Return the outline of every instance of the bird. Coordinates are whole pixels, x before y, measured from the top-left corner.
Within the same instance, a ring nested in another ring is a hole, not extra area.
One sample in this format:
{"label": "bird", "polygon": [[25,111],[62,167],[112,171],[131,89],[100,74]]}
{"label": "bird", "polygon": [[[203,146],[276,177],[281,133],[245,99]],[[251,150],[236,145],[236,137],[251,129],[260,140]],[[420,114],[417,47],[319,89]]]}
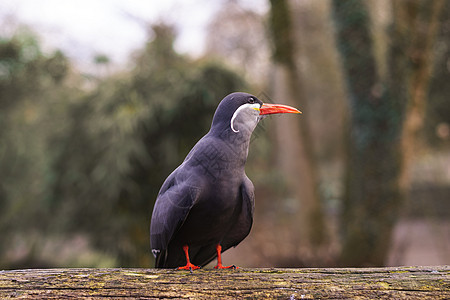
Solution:
{"label": "bird", "polygon": [[222,263],[221,254],[228,249],[236,246],[247,237],[252,226],[255,203],[254,185],[244,172],[252,133],[260,120],[271,114],[289,113],[300,114],[298,109],[285,105],[264,103],[253,95],[241,92],[233,92],[221,100],[214,114],[210,130],[194,146],[181,164],[169,175],[160,188],[153,210],[150,225],[150,234],[151,250],[155,258],[155,268],[174,268],[191,271],[205,266],[217,257],[216,269],[237,268],[233,265],[225,267]]}

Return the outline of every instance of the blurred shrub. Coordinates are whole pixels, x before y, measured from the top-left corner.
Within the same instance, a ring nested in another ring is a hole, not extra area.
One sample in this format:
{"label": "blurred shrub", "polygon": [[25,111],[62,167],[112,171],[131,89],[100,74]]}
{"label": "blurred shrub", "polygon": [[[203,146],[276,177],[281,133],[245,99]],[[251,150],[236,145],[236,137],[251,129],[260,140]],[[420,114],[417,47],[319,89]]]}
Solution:
{"label": "blurred shrub", "polygon": [[[41,238],[25,240],[25,255],[30,267],[38,260],[47,236],[57,236],[63,239],[81,234],[87,237],[96,249],[116,258],[120,266],[150,266],[151,258],[149,251],[149,225],[152,208],[158,191],[164,179],[183,159],[195,142],[208,131],[214,111],[219,101],[228,93],[245,88],[241,78],[221,65],[204,61],[194,61],[175,52],[172,47],[175,36],[172,28],[164,25],[153,26],[154,38],[134,57],[134,70],[117,74],[101,79],[89,91],[72,88],[80,84],[81,78],[66,80],[71,65],[60,50],[49,57],[42,55],[37,40],[30,37],[27,43],[19,42],[17,37],[2,41],[0,48],[0,74],[2,115],[0,132],[3,146],[8,139],[11,145],[1,147],[1,177],[11,179],[2,181],[0,187],[1,207],[0,244],[5,245],[0,251],[5,252],[7,243],[18,235],[26,235],[38,230]],[[22,119],[14,119],[5,109],[13,110],[14,104]],[[13,263],[5,260],[0,262],[5,267],[12,267]]]}

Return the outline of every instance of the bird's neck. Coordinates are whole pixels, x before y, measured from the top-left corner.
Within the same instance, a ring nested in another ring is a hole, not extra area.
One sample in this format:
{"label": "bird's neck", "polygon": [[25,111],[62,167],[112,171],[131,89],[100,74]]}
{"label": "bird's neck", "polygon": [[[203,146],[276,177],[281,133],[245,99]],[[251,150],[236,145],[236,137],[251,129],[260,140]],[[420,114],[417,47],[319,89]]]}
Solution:
{"label": "bird's neck", "polygon": [[236,163],[236,167],[240,167],[244,168],[247,159],[249,147],[252,131],[247,129],[243,128],[238,132],[234,132],[231,128],[226,128],[221,131],[210,131],[210,134],[216,139],[220,140],[220,144],[223,151],[229,153],[228,158]]}
{"label": "bird's neck", "polygon": [[259,121],[258,112],[253,110],[246,112],[242,112],[235,117],[237,118],[228,118],[224,120],[220,120],[215,116],[210,130],[209,135],[214,137],[216,139],[220,140],[221,147],[223,147],[223,151],[227,153],[227,157],[236,164],[236,167],[244,168],[247,157],[252,133]]}

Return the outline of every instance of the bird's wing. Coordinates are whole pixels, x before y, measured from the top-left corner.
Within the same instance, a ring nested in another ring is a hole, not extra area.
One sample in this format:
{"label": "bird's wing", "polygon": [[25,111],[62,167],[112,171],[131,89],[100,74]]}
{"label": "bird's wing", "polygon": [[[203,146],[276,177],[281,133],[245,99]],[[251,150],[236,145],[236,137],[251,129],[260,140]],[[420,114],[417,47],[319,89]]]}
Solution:
{"label": "bird's wing", "polygon": [[240,192],[242,203],[242,208],[240,212],[234,225],[231,227],[229,232],[222,242],[223,251],[224,251],[231,247],[237,246],[250,232],[252,225],[255,205],[255,201],[254,188],[253,184],[246,175],[240,188]]}
{"label": "bird's wing", "polygon": [[152,252],[158,262],[161,258],[164,262],[165,252],[172,237],[177,230],[184,222],[190,210],[198,198],[200,189],[199,187],[192,184],[193,180],[186,180],[177,174],[177,169],[165,181],[158,195],[154,208],[151,221],[150,230],[150,236]]}

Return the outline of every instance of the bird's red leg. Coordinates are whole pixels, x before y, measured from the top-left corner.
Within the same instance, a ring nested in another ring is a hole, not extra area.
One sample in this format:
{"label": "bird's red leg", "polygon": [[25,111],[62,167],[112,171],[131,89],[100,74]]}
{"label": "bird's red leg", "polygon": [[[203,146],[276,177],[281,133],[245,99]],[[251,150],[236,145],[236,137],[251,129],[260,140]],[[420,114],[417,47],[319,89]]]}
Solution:
{"label": "bird's red leg", "polygon": [[222,261],[221,256],[222,248],[220,244],[217,244],[216,248],[217,254],[217,265],[213,268],[218,269],[237,269],[240,267],[236,267],[235,265],[228,266],[224,266],[222,265]]}
{"label": "bird's red leg", "polygon": [[187,264],[184,266],[176,268],[179,270],[188,270],[192,271],[193,270],[200,269],[200,267],[192,264],[193,263],[190,263],[189,255],[188,250],[189,249],[188,245],[184,245],[183,248],[184,253],[185,253]]}

